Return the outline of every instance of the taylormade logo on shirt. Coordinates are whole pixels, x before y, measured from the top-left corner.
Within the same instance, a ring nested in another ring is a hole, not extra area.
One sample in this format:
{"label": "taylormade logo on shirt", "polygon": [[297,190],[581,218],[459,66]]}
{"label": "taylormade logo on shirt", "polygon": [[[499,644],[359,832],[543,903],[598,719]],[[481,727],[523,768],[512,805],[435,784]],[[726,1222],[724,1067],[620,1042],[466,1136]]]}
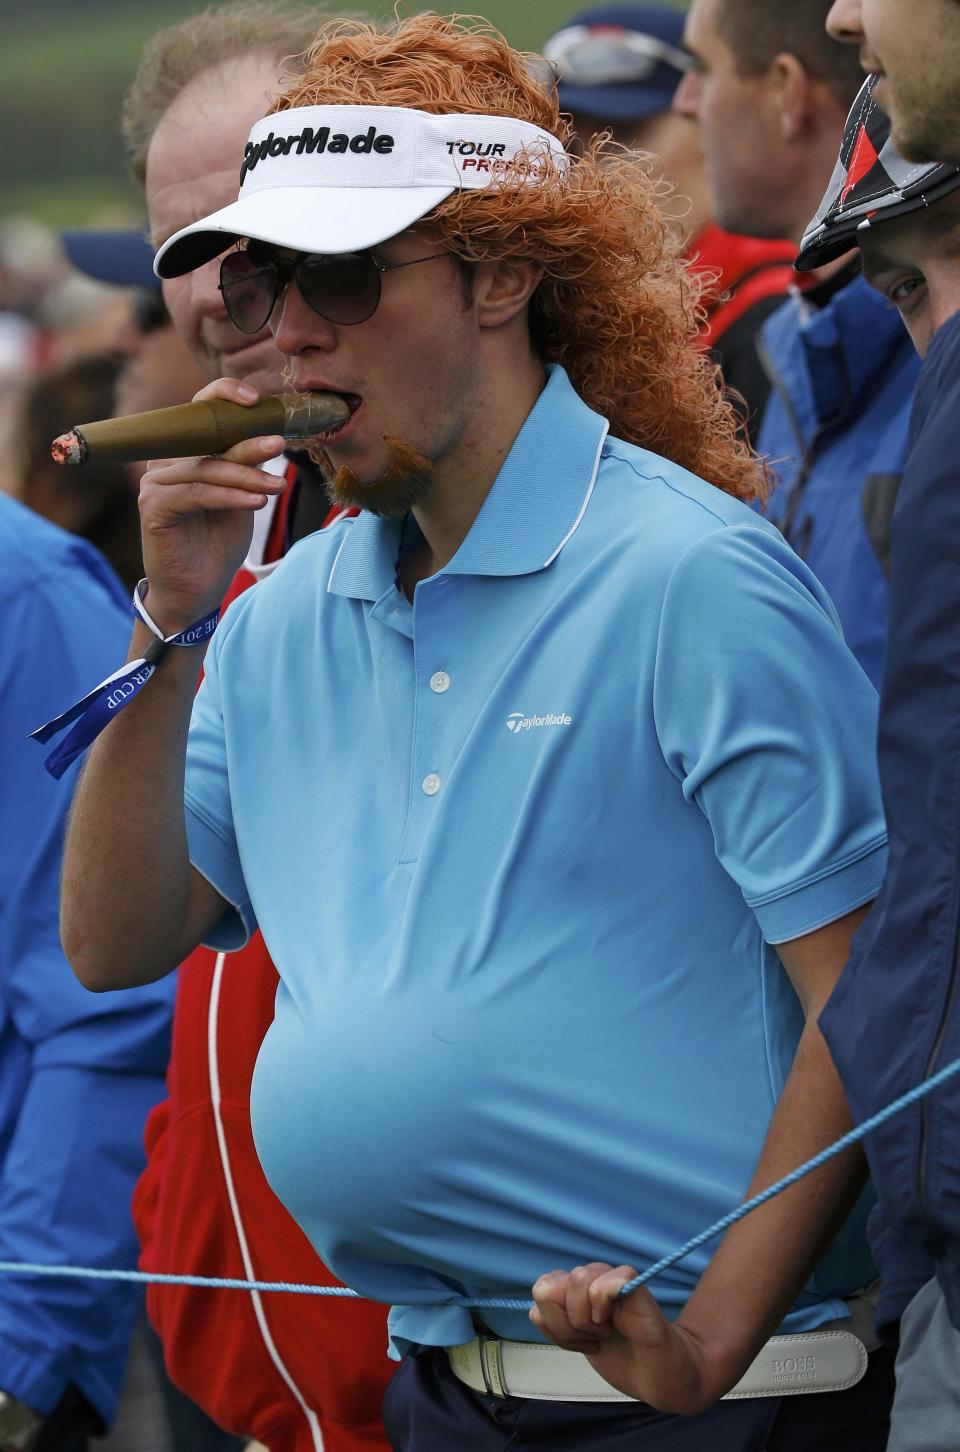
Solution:
{"label": "taylormade logo on shirt", "polygon": [[533,729],[547,727],[564,727],[572,725],[572,717],[566,714],[552,714],[528,716],[519,711],[511,713],[505,723],[509,731],[516,734]]}
{"label": "taylormade logo on shirt", "polygon": [[279,137],[272,131],[260,143],[248,142],[245,148],[245,157],[240,176],[241,187],[247,175],[260,163],[272,157],[289,156],[296,146],[296,155],[311,154],[389,154],[393,152],[395,141],[392,135],[378,134],[376,126],[369,126],[365,132],[351,135],[341,132],[332,132],[328,126],[322,126],[315,131],[307,125],[299,133]]}

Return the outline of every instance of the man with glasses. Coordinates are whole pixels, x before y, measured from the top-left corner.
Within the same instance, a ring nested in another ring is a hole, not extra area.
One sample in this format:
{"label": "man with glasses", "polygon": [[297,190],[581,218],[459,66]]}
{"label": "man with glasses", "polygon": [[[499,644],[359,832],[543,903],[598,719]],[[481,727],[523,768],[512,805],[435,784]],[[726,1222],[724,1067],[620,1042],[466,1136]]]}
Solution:
{"label": "man with glasses", "polygon": [[[275,481],[257,467],[278,440],[251,440],[216,458],[157,466],[142,485],[148,586],[132,648],[163,655],[158,670],[95,745],[72,826],[63,925],[74,968],[93,989],[156,978],[199,939],[234,949],[259,921],[281,971],[275,1018],[256,1065],[252,1110],[258,1149],[271,1183],[327,1262],[361,1293],[389,1303],[393,1351],[407,1355],[384,1404],[395,1449],[605,1448],[881,1448],[889,1361],[859,1336],[859,1224],[846,1221],[864,1177],[857,1153],[832,1164],[655,1284],[615,1303],[634,1257],[644,1264],[832,1139],[849,1124],[815,1021],[882,869],[884,844],[871,757],[874,696],[843,645],[829,601],[778,534],[747,506],[763,479],[695,341],[697,300],[645,173],[601,144],[575,160],[555,101],[496,33],[422,14],[389,29],[323,37],[304,76],[250,132],[239,200],[172,234],[157,254],[160,274],[183,277],[220,254],[224,302],[243,328],[268,320],[298,389],[338,394],[348,416],[314,443],[333,498],[365,512],[299,543],[269,580],[234,604],[214,636],[197,702],[193,622],[205,628]],[[228,379],[208,390],[243,403],[250,393]],[[817,1268],[842,1225],[843,1261]],[[533,1319],[510,1303],[536,1283]],[[263,772],[268,747],[285,770]]]}
{"label": "man with glasses", "polygon": [[[147,1166],[135,1194],[134,1213],[145,1269],[306,1283],[329,1282],[331,1276],[264,1179],[252,1140],[249,1105],[253,1066],[273,1014],[278,975],[259,932],[232,958],[201,946],[180,966],[167,1096],[147,1122]],[[373,1306],[355,1306],[346,1326],[333,1301],[151,1285],[146,1298],[172,1380],[224,1427],[269,1446],[272,1452],[372,1452],[386,1445],[378,1410],[389,1369],[383,1312]],[[295,68],[294,58],[316,38],[323,12],[259,0],[240,0],[189,17],[151,37],[123,106],[123,131],[131,173],[143,188],[154,245],[236,194],[236,165],[251,125]],[[283,362],[267,327],[241,332],[230,321],[218,290],[219,263],[162,284],[174,327],[207,379],[224,375],[266,393],[283,390]],[[230,599],[268,576],[289,547],[322,526],[332,512],[318,470],[302,453],[292,460],[279,449],[267,466],[287,486],[272,513],[262,511],[247,555],[225,591]],[[268,747],[261,757],[261,771],[283,771],[283,761]],[[179,1433],[192,1452],[194,1431]]]}
{"label": "man with glasses", "polygon": [[727,386],[744,401],[748,432],[754,441],[770,386],[756,350],[757,329],[782,300],[787,288],[797,280],[792,265],[795,246],[789,241],[738,236],[716,226],[697,128],[689,118],[672,109],[673,95],[692,61],[683,47],[684,16],[680,10],[666,5],[600,6],[577,15],[548,40],[543,52],[556,76],[561,110],[571,113],[577,135],[584,141],[607,128],[619,144],[654,157],[657,170],[676,187],[676,196],[662,202],[684,243],[687,257],[709,284],[702,298],[706,314],[700,339],[720,367]]}

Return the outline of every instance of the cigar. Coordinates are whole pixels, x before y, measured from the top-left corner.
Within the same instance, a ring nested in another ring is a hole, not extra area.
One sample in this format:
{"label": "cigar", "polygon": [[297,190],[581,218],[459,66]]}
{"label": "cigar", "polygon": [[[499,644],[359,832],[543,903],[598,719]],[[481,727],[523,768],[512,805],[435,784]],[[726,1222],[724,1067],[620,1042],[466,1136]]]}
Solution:
{"label": "cigar", "polygon": [[50,453],[57,464],[79,465],[94,462],[132,462],[153,458],[175,458],[220,453],[248,438],[278,434],[289,440],[304,440],[338,426],[349,417],[350,409],[342,397],[328,392],[262,396],[255,405],[247,407],[221,399],[196,402],[77,426],[53,440]]}

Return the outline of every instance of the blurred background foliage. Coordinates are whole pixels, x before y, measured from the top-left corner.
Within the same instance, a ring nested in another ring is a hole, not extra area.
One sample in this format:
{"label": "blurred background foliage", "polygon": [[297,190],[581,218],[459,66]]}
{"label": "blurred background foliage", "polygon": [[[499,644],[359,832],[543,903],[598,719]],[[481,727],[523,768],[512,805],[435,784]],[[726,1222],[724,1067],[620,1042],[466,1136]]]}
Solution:
{"label": "blurred background foliage", "polygon": [[[134,73],[143,43],[154,31],[206,6],[189,0],[0,0],[0,173],[3,179],[3,214],[25,214],[57,227],[133,221],[141,212],[140,198],[126,174],[117,131],[121,98]],[[582,7],[577,0],[485,0],[461,9],[479,12],[501,28],[513,45],[533,50]],[[351,7],[382,16],[391,14],[393,6],[350,0]],[[318,13],[334,10],[334,6],[318,6]],[[431,6],[447,13],[446,5]]]}

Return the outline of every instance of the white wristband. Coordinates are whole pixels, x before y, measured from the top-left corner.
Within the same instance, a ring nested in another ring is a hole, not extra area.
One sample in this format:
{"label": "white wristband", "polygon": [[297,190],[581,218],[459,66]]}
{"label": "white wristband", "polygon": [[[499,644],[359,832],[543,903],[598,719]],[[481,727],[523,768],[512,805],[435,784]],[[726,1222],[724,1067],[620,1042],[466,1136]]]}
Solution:
{"label": "white wristband", "polygon": [[132,606],[134,611],[157,639],[165,642],[166,638],[149,613],[143,600],[149,585],[148,579],[144,576],[135,586],[132,599]]}

